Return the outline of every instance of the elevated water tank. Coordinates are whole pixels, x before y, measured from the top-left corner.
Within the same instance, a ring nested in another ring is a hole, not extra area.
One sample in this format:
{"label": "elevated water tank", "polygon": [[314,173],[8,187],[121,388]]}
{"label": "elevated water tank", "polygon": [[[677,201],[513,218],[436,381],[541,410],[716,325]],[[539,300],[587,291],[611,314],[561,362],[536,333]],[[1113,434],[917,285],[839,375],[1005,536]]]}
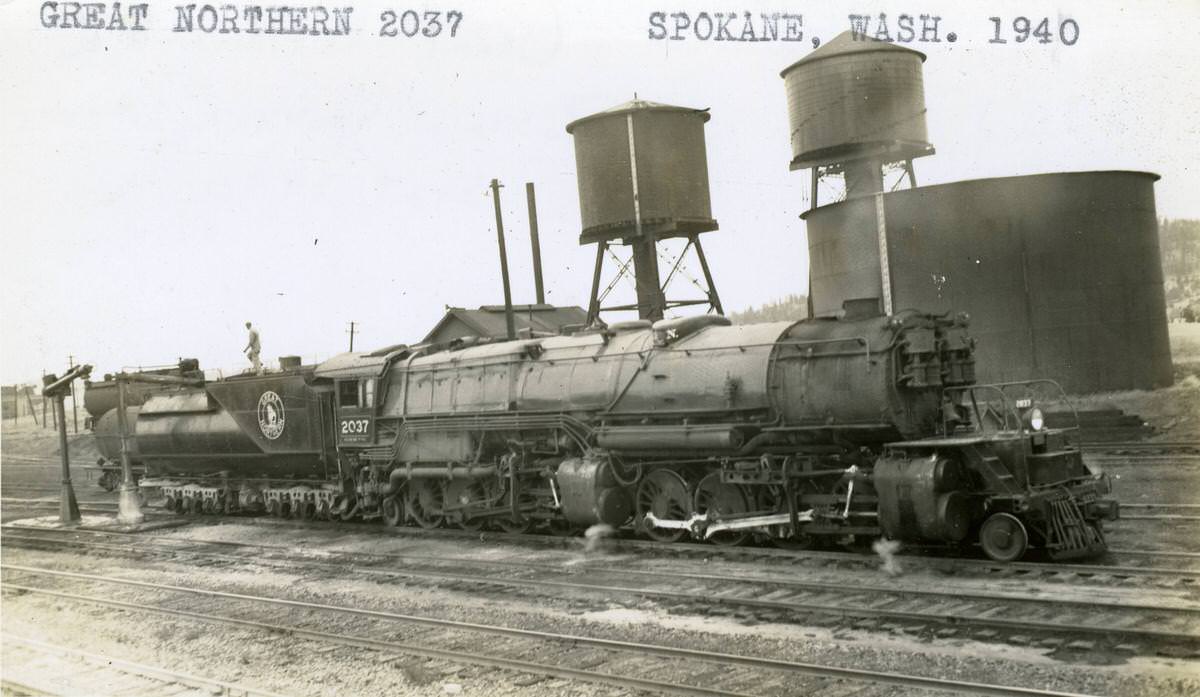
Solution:
{"label": "elevated water tank", "polygon": [[717,229],[717,222],[712,218],[704,130],[704,125],[710,118],[707,111],[668,105],[636,99],[572,122],[565,128],[574,138],[582,223],[581,244],[628,238],[637,235],[639,214],[643,237],[654,239],[686,236]]}
{"label": "elevated water tank", "polygon": [[890,43],[855,35],[847,31],[782,71],[787,96],[793,158],[790,165],[792,170],[867,158],[880,161],[897,161],[933,154],[933,148],[927,141],[922,65],[925,57],[922,53]]}

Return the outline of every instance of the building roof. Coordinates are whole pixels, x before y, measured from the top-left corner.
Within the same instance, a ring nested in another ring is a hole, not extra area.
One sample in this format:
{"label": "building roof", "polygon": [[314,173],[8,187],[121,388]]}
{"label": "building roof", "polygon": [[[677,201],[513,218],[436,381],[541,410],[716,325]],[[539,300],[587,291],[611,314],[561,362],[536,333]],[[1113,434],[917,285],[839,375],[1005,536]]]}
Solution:
{"label": "building roof", "polygon": [[[578,306],[568,306],[558,307],[547,304],[529,304],[527,305],[514,305],[514,325],[517,331],[528,329],[537,332],[557,334],[565,325],[583,325],[587,319],[587,312]],[[457,320],[470,329],[474,336],[505,338],[507,331],[504,305],[486,305],[474,310],[452,307],[448,308],[446,314],[425,337],[424,342],[434,342],[439,332],[452,321]]]}

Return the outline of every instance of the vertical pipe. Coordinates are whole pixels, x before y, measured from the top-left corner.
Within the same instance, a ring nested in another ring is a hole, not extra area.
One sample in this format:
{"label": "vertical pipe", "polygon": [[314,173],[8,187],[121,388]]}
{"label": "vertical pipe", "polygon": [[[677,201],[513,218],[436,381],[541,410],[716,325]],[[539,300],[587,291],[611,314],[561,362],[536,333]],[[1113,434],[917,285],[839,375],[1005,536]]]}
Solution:
{"label": "vertical pipe", "polygon": [[492,179],[490,185],[492,190],[497,231],[503,287],[507,336],[508,340],[514,340],[516,336],[509,277],[506,250],[499,193],[500,185],[497,179]]}
{"label": "vertical pipe", "polygon": [[81,517],[71,481],[64,402],[65,396],[65,391],[57,391],[52,397],[57,420],[61,463],[60,523],[67,524],[80,522]]}
{"label": "vertical pipe", "polygon": [[891,316],[893,312],[892,286],[888,253],[888,242],[884,203],[884,195],[881,191],[874,195],[876,212],[877,236],[883,306],[883,312],[885,316]]}
{"label": "vertical pipe", "polygon": [[636,291],[638,308],[640,318],[655,321],[663,318],[665,302],[660,283],[656,245],[656,240],[643,238],[638,178],[636,145],[633,124],[633,114],[629,113],[626,118],[635,224],[635,241],[632,245]]}
{"label": "vertical pipe", "polygon": [[126,524],[139,524],[145,519],[141,511],[138,497],[137,487],[133,480],[132,468],[129,443],[129,426],[127,412],[127,385],[125,376],[119,376],[118,381],[118,427],[120,438],[122,477],[122,482],[119,499],[118,520]]}
{"label": "vertical pipe", "polygon": [[638,310],[640,318],[655,321],[663,319],[665,302],[660,283],[656,245],[655,239],[639,239],[632,244]]}
{"label": "vertical pipe", "polygon": [[537,304],[545,304],[545,300],[537,216],[534,182],[527,182],[526,187],[528,214],[532,252],[536,299]]}
{"label": "vertical pipe", "polygon": [[819,167],[814,166],[811,171],[811,185],[810,210],[815,209],[818,205],[818,194],[819,172]]}
{"label": "vertical pipe", "polygon": [[[74,380],[72,380],[70,390],[73,407],[73,432],[78,435],[78,418],[76,398],[76,394],[74,386]],[[69,368],[74,369],[73,356],[69,356]]]}

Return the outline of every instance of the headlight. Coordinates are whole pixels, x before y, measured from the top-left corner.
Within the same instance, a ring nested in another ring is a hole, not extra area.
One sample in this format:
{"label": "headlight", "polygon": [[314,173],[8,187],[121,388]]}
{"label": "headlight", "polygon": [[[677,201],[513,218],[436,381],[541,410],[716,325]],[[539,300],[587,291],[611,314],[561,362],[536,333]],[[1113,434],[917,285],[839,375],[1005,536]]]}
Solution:
{"label": "headlight", "polygon": [[1043,429],[1044,425],[1044,417],[1040,409],[1035,407],[1028,412],[1026,418],[1031,429],[1035,431],[1039,431]]}

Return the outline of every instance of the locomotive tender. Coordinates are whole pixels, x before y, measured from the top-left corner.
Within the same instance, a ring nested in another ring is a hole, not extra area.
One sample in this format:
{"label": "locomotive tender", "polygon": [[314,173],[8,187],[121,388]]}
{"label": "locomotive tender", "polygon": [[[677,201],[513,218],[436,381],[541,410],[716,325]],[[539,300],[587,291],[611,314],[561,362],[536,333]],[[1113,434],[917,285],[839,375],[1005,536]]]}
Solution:
{"label": "locomotive tender", "polygon": [[[1118,516],[1107,478],[1084,465],[1074,429],[1046,429],[1040,410],[1062,394],[1052,382],[973,386],[973,344],[964,319],[905,312],[886,317],[733,325],[718,315],[597,326],[571,334],[504,341],[464,339],[441,345],[395,346],[368,353],[347,353],[315,366],[288,365],[278,372],[156,387],[128,411],[131,458],[148,471],[140,486],[161,495],[165,507],[180,512],[260,512],[305,518],[380,519],[387,525],[498,527],[517,533],[538,527],[566,533],[605,523],[666,543],[691,537],[724,545],[766,540],[801,546],[885,537],[923,544],[978,544],[993,559],[1011,561],[1038,546],[1057,559],[1104,552],[1103,520]],[[116,461],[121,449],[116,410],[108,400],[92,422],[102,454]]]}

